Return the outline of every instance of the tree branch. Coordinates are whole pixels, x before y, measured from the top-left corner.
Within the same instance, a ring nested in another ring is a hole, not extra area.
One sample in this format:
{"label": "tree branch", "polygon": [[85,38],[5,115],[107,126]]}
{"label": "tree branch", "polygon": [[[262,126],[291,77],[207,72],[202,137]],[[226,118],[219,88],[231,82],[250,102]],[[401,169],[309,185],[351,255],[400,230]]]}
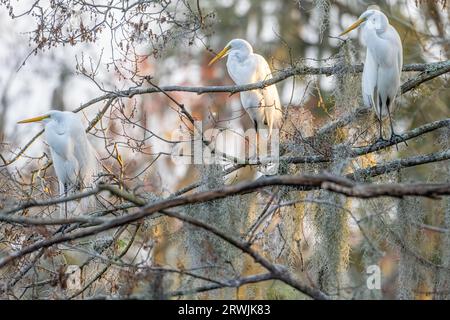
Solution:
{"label": "tree branch", "polygon": [[238,279],[234,279],[223,282],[223,285],[217,284],[212,284],[199,287],[193,289],[185,290],[179,290],[168,293],[168,297],[182,296],[204,292],[224,288],[238,288],[244,285],[249,284],[262,282],[270,280],[274,280],[273,276],[270,272],[268,273],[258,274],[245,277]]}
{"label": "tree branch", "polygon": [[[256,89],[262,89],[266,87],[282,81],[294,76],[303,75],[323,75],[330,76],[339,73],[359,73],[363,71],[363,65],[357,65],[346,67],[339,65],[328,67],[311,67],[300,65],[286,68],[275,73],[271,79],[249,84],[243,85],[215,86],[181,86],[173,85],[165,86],[134,89],[130,89],[121,91],[109,92],[102,96],[103,100],[115,97],[125,97],[130,98],[136,95],[155,93],[163,91],[169,92],[173,91],[180,92],[186,92],[199,94],[212,93],[221,93],[226,92],[233,94],[244,91],[248,91]],[[423,80],[421,83],[449,71],[450,69],[450,60],[445,61],[425,64],[416,64],[404,65],[403,72],[416,71],[420,71],[428,75],[425,81],[425,76],[419,77]],[[403,93],[413,89],[407,89],[410,85],[401,88]],[[100,97],[96,99],[102,99]]]}
{"label": "tree branch", "polygon": [[[253,192],[265,187],[279,185],[295,187],[300,190],[323,189],[343,194],[348,196],[364,198],[390,196],[390,197],[415,196],[435,197],[443,195],[450,195],[450,183],[434,184],[415,184],[407,185],[403,184],[373,185],[355,182],[347,178],[335,176],[328,174],[318,175],[278,176],[264,178],[251,182],[245,182],[212,190],[167,199],[145,205],[142,210],[135,213],[108,220],[100,225],[76,232],[57,236],[37,242],[5,257],[0,260],[0,268],[4,266],[13,260],[42,248],[51,246],[58,243],[73,240],[102,232],[120,226],[137,221],[158,212],[172,208],[189,204],[196,204],[224,198],[229,196]],[[100,185],[99,189],[120,197],[124,196],[124,191],[115,186],[105,185]],[[446,156],[450,157],[450,150],[446,150]],[[141,206],[142,202],[135,202],[136,206]],[[131,200],[135,197],[131,195],[126,198]],[[389,169],[394,168],[390,165]]]}
{"label": "tree branch", "polygon": [[[223,175],[227,175],[248,165],[260,165],[272,161],[278,161],[292,164],[325,163],[332,161],[334,154],[330,157],[326,157],[322,155],[300,156],[281,156],[279,160],[275,159],[268,159],[264,161],[246,161],[242,164],[238,164],[225,170],[224,171]],[[405,141],[407,141],[432,131],[445,127],[450,126],[450,118],[436,121],[413,129],[400,135]],[[354,158],[372,153],[386,148],[395,145],[395,142],[391,141],[386,141],[379,144],[374,147],[370,146],[364,147],[355,147],[350,150],[350,157]],[[436,159],[432,156],[421,156],[404,159],[403,164],[407,167],[437,161],[448,160],[445,151],[442,155],[441,153],[436,154]],[[203,184],[201,181],[197,181],[175,192],[174,195],[177,196],[184,194],[198,187]],[[335,147],[335,150],[339,150],[344,144]],[[375,170],[382,172],[380,168]],[[379,166],[386,166],[386,163]],[[392,171],[390,170],[385,173]]]}
{"label": "tree branch", "polygon": [[285,267],[279,266],[274,264],[261,255],[255,250],[251,248],[249,243],[233,238],[212,225],[209,225],[201,221],[188,216],[165,210],[161,210],[161,213],[198,227],[210,232],[249,255],[254,259],[254,261],[261,265],[269,271],[273,279],[277,279],[289,285],[303,293],[315,299],[322,300],[326,300],[330,298],[321,291],[312,287],[306,285],[300,282],[296,279],[293,276]]}
{"label": "tree branch", "polygon": [[367,168],[360,169],[346,176],[347,178],[355,180],[367,179],[369,177],[375,177],[381,175],[404,168],[416,166],[434,162],[445,161],[450,159],[450,149],[446,150],[429,154],[394,160],[380,164]]}
{"label": "tree branch", "polygon": [[[136,95],[155,93],[163,91],[168,92],[174,91],[179,92],[188,92],[200,94],[209,93],[228,92],[232,94],[240,92],[263,88],[282,81],[293,76],[300,75],[330,75],[343,72],[343,67],[338,65],[330,67],[321,67],[317,68],[304,66],[295,66],[277,72],[271,79],[247,85],[187,87],[189,86],[165,86],[123,90],[121,91],[110,92],[91,100],[73,111],[78,112],[96,103],[117,98],[131,98]],[[401,90],[403,94],[415,88],[425,82],[450,71],[450,60],[425,64],[412,64],[404,66],[403,71],[420,71],[424,72],[417,77],[406,82],[402,86]],[[371,109],[366,107],[361,107],[350,114],[331,122],[318,131],[318,134],[326,134],[349,123],[355,119],[368,113]],[[42,129],[10,160],[0,166],[0,168],[5,167],[16,161],[44,131]],[[347,68],[347,72],[362,72],[364,66],[360,65],[356,65]]]}

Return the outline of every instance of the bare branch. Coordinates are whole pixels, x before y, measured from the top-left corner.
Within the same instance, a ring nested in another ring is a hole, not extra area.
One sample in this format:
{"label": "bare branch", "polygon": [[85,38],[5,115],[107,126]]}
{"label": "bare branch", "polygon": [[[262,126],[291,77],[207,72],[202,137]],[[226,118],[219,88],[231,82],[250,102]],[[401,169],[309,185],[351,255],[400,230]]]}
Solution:
{"label": "bare branch", "polygon": [[234,279],[223,282],[223,285],[217,284],[212,284],[187,290],[179,290],[168,293],[168,295],[173,297],[178,296],[182,296],[199,293],[205,292],[209,291],[228,287],[231,288],[238,288],[244,285],[248,284],[257,283],[274,279],[272,273],[263,273],[261,274],[253,275],[245,277],[238,279]]}
{"label": "bare branch", "polygon": [[[76,232],[57,236],[37,242],[17,252],[12,253],[0,260],[0,268],[4,266],[13,260],[42,248],[51,246],[55,244],[80,238],[95,234],[145,218],[157,212],[188,204],[195,204],[224,198],[229,196],[253,192],[265,187],[279,185],[295,187],[300,190],[323,189],[343,194],[348,196],[365,198],[386,196],[393,197],[414,196],[435,197],[443,195],[450,195],[450,183],[432,184],[412,184],[408,185],[402,184],[376,185],[357,183],[347,178],[335,176],[328,174],[318,175],[278,176],[260,179],[252,182],[245,182],[221,188],[189,195],[175,197],[146,205],[139,212],[108,220],[101,225]],[[127,196],[126,192],[114,186],[106,185],[100,185],[99,190],[108,191],[117,196],[130,200],[136,199],[134,195]],[[142,201],[136,201],[135,205],[142,206]],[[446,151],[446,156],[450,158],[450,150]]]}
{"label": "bare branch", "polygon": [[[200,94],[209,93],[228,92],[232,94],[239,92],[263,88],[279,82],[296,75],[316,75],[320,74],[329,75],[333,74],[337,72],[337,66],[317,68],[301,66],[299,67],[293,67],[280,71],[272,78],[267,80],[252,84],[237,86],[210,86],[198,87],[176,86],[164,86],[135,89],[131,89],[107,93],[88,102],[73,111],[78,112],[98,102],[105,100],[112,100],[116,98],[131,98],[136,95],[173,91],[180,92],[188,92]],[[414,79],[409,80],[402,85],[402,92],[403,94],[413,89],[419,85],[438,76],[450,71],[450,61],[445,61],[436,63],[404,65],[404,71],[426,71]],[[331,122],[319,130],[318,134],[322,135],[344,126],[354,120],[368,113],[371,109],[366,107],[361,107],[348,115]],[[32,138],[12,159],[0,166],[0,168],[5,167],[16,161],[31,145],[43,132],[42,130]],[[349,68],[349,72],[362,72],[362,66],[359,65]],[[338,71],[342,73],[342,66]],[[94,119],[95,123],[99,120]]]}

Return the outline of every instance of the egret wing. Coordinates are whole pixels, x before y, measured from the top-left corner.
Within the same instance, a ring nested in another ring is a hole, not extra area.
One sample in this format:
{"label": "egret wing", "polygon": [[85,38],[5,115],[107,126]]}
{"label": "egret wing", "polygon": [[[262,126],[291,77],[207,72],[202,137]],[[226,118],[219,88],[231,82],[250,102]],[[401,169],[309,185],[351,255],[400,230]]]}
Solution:
{"label": "egret wing", "polygon": [[94,150],[87,138],[87,136],[81,120],[76,114],[73,114],[73,118],[69,125],[70,139],[74,140],[74,157],[79,165],[79,170],[78,175],[81,180],[77,182],[80,183],[84,186],[88,186],[92,181],[92,177],[96,172],[97,163],[95,157]]}
{"label": "egret wing", "polygon": [[377,89],[377,82],[379,65],[373,56],[370,50],[367,50],[363,73],[362,78],[362,87],[364,104],[368,107],[372,107],[376,109],[377,103],[377,96],[378,98]]}
{"label": "egret wing", "polygon": [[[279,125],[282,117],[281,103],[276,85],[271,85],[262,89],[264,101],[264,113],[266,122],[269,127],[269,130],[271,133],[273,125]],[[257,72],[259,81],[267,80],[272,78],[272,72],[269,65],[265,59],[265,58],[257,54]]]}

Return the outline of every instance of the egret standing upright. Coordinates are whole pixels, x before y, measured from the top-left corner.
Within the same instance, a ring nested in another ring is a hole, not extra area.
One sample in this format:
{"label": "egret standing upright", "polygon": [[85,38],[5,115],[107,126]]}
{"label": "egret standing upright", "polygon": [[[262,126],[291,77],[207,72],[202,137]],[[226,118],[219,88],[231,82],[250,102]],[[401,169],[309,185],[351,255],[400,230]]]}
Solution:
{"label": "egret standing upright", "polygon": [[92,186],[97,169],[96,152],[89,142],[81,120],[78,115],[72,112],[51,111],[44,115],[29,119],[17,122],[20,123],[43,122],[45,126],[44,136],[50,148],[53,164],[59,183],[60,193],[63,192],[65,196],[70,192],[79,191]]}
{"label": "egret standing upright", "polygon": [[344,35],[361,26],[362,38],[362,43],[367,47],[366,58],[362,78],[362,87],[364,104],[368,107],[374,108],[379,121],[379,138],[375,143],[386,141],[383,137],[382,126],[382,117],[388,115],[390,120],[391,134],[390,140],[396,142],[401,141],[406,142],[403,138],[395,133],[392,120],[391,114],[396,96],[399,92],[400,88],[400,79],[403,63],[403,52],[401,40],[397,31],[390,25],[387,17],[379,10],[378,6],[370,6],[359,18],[359,19],[343,32],[340,36]]}
{"label": "egret standing upright", "polygon": [[[220,59],[228,55],[227,64],[227,69],[230,76],[237,85],[244,85],[267,80],[272,78],[270,67],[265,58],[258,54],[253,53],[253,48],[248,42],[242,39],[233,39],[226,45],[224,49],[217,54],[208,64],[211,65]],[[273,84],[261,89],[240,92],[240,97],[242,105],[252,120],[258,137],[258,129],[267,129],[268,133],[267,137],[270,138],[274,127],[281,125],[282,115],[281,103],[276,86]]]}

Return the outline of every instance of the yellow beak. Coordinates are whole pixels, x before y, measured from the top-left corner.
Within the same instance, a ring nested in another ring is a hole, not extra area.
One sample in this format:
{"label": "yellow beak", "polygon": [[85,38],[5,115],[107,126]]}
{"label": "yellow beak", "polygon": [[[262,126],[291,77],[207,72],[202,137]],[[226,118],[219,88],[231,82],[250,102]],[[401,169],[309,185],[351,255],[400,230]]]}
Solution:
{"label": "yellow beak", "polygon": [[50,115],[44,115],[40,116],[28,119],[22,120],[16,123],[18,123],[19,124],[35,122],[41,121],[45,119],[50,117]]}
{"label": "yellow beak", "polygon": [[362,19],[359,19],[349,27],[342,33],[338,36],[342,36],[346,34],[360,26],[366,19],[364,18],[360,18]]}
{"label": "yellow beak", "polygon": [[226,47],[221,51],[209,62],[208,66],[210,66],[223,57],[227,54],[228,54],[228,53],[231,48],[228,46]]}

